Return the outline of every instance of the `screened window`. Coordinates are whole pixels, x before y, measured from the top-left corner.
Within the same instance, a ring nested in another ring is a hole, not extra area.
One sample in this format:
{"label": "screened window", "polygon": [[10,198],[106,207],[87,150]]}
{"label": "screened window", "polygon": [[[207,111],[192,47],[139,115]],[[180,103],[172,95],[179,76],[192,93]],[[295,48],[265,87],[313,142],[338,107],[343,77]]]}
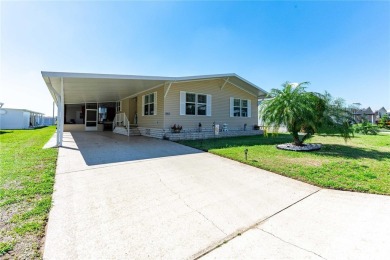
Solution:
{"label": "screened window", "polygon": [[101,123],[108,122],[112,122],[114,118],[117,111],[116,108],[116,102],[106,102],[104,103],[99,103],[98,106],[98,122]]}
{"label": "screened window", "polygon": [[155,98],[156,98],[154,93],[150,93],[152,94],[145,95],[144,98],[144,115],[155,115]]}
{"label": "screened window", "polygon": [[97,109],[97,103],[86,103],[86,109]]}

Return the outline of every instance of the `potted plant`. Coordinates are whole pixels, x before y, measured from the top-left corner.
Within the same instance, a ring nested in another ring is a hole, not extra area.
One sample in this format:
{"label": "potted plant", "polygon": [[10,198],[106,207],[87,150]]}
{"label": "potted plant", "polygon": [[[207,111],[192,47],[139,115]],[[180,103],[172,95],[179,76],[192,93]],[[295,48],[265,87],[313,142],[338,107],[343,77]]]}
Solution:
{"label": "potted plant", "polygon": [[172,132],[175,133],[180,133],[182,129],[182,126],[174,124],[171,128]]}

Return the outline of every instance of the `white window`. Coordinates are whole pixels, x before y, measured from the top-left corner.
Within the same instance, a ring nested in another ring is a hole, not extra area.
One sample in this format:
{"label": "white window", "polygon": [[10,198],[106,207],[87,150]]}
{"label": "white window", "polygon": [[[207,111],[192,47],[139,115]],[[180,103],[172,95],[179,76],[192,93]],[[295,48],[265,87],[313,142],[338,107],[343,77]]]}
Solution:
{"label": "white window", "polygon": [[241,100],[239,99],[234,99],[234,117],[240,117],[241,105]]}
{"label": "white window", "polygon": [[230,97],[230,117],[251,117],[251,100],[242,99]]}
{"label": "white window", "polygon": [[206,95],[198,94],[197,97],[197,115],[206,115],[207,101],[207,97]]}
{"label": "white window", "polygon": [[189,93],[182,91],[180,93],[180,115],[190,115],[207,116],[211,116],[211,95],[202,94],[190,93]]}
{"label": "white window", "polygon": [[241,100],[241,117],[248,117],[248,100]]}
{"label": "white window", "polygon": [[186,115],[196,115],[196,94],[188,93],[186,93]]}
{"label": "white window", "polygon": [[157,110],[157,93],[155,92],[150,94],[142,96],[142,111],[143,109],[142,115],[156,115],[157,113],[156,108]]}

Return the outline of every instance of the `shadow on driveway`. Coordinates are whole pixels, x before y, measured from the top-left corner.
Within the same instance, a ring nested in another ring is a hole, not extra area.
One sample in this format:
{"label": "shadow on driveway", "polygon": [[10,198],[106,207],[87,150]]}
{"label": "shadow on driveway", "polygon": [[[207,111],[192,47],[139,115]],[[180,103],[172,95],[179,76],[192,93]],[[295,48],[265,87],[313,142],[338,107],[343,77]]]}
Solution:
{"label": "shadow on driveway", "polygon": [[[202,153],[202,151],[181,145],[168,141],[152,138],[140,136],[131,136],[129,137],[112,133],[113,132],[72,132],[71,134],[85,162],[88,166],[131,161],[173,156],[189,154]],[[63,148],[68,149],[77,150],[77,148],[67,145],[65,140]]]}

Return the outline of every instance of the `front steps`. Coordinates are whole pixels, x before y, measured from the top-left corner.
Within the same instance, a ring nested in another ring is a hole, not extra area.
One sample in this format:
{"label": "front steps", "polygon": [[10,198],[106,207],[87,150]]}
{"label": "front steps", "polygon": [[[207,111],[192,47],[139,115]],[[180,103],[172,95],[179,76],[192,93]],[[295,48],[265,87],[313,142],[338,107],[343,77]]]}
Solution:
{"label": "front steps", "polygon": [[[128,131],[126,127],[118,126],[112,131],[117,134],[126,135],[126,136],[128,135]],[[141,134],[139,130],[137,129],[139,128],[132,128],[131,126],[130,131],[130,136],[140,136]]]}

